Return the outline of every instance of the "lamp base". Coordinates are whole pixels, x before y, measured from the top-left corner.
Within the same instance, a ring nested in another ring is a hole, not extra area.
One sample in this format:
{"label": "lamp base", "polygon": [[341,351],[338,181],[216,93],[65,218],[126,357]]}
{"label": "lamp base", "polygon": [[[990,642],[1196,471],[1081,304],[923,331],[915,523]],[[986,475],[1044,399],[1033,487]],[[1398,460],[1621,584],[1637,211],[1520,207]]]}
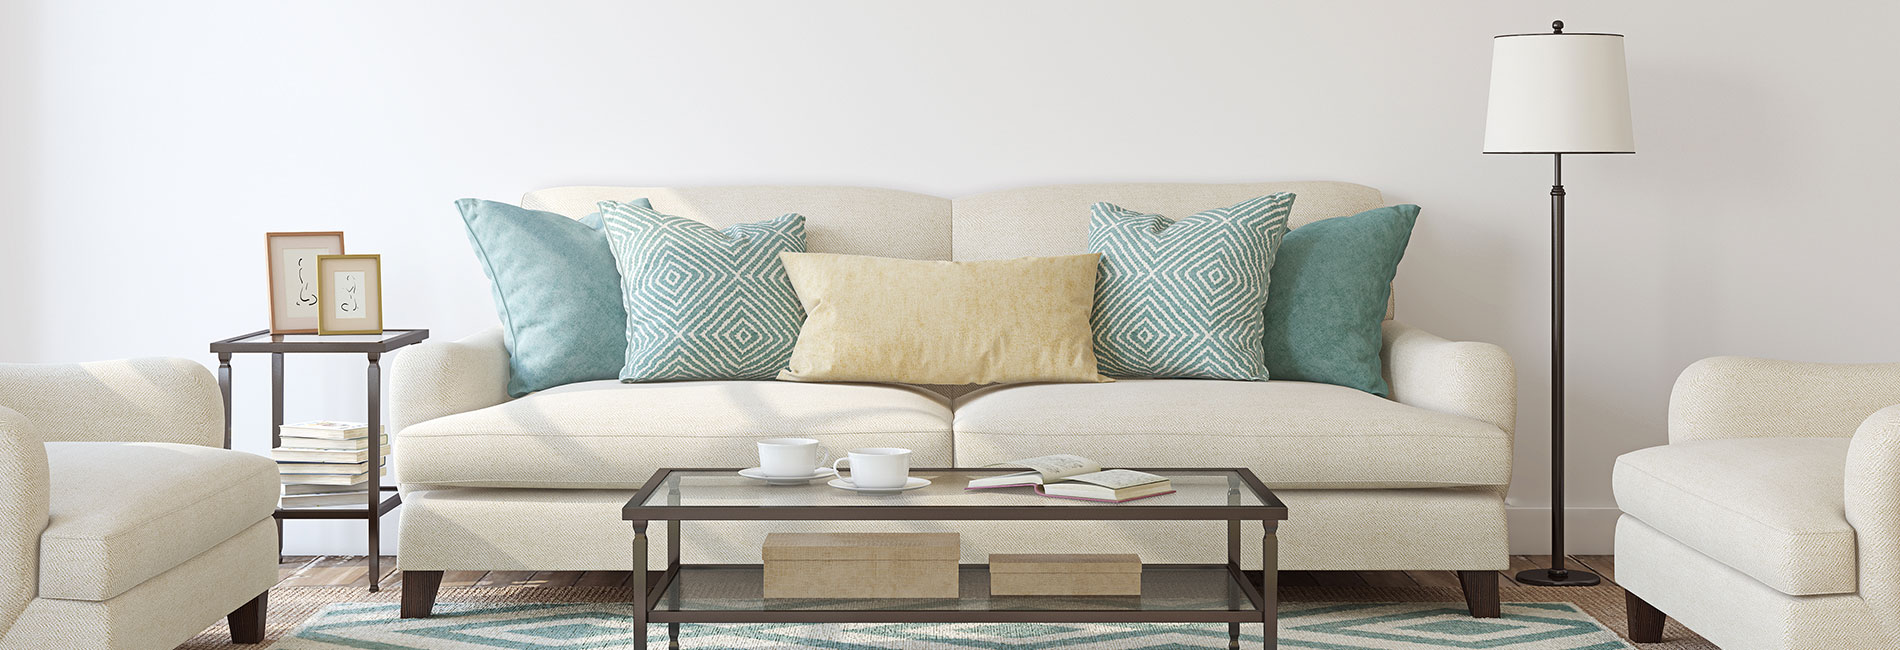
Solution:
{"label": "lamp base", "polygon": [[1591,586],[1600,584],[1601,578],[1597,575],[1588,571],[1572,569],[1563,570],[1549,569],[1533,569],[1520,572],[1514,576],[1517,582],[1528,585],[1565,587],[1578,586]]}

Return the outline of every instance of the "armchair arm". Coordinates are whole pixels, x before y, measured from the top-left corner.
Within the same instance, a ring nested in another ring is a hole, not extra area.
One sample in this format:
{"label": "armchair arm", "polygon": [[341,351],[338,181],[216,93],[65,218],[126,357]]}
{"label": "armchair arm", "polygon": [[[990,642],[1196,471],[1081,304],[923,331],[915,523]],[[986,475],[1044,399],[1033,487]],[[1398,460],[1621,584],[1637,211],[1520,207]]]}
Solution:
{"label": "armchair arm", "polygon": [[1828,364],[1728,356],[1707,358],[1690,365],[1678,378],[1671,396],[1667,426],[1670,442],[1761,437],[1849,437],[1858,425],[1877,410],[1900,403],[1900,363],[1874,364]]}
{"label": "armchair arm", "polygon": [[1845,472],[1845,515],[1856,534],[1858,557],[1858,582],[1860,595],[1891,638],[1900,639],[1900,404],[1878,410],[1861,424],[1850,442]]}
{"label": "armchair arm", "polygon": [[24,608],[37,595],[38,553],[41,535],[49,520],[48,465],[43,443],[33,430],[31,421],[17,411],[0,406],[0,638],[4,638]]}
{"label": "armchair arm", "polygon": [[493,406],[508,401],[509,357],[500,328],[496,327],[453,342],[428,341],[403,350],[391,360],[391,434],[397,433],[410,425],[446,416]]}
{"label": "armchair arm", "polygon": [[72,364],[0,364],[0,405],[12,409],[34,423],[41,441],[142,442],[167,442],[222,447],[224,417],[221,393],[215,379],[205,367],[190,360],[174,358],[144,358]]}
{"label": "armchair arm", "polygon": [[1514,434],[1516,407],[1514,363],[1500,346],[1479,342],[1453,342],[1396,321],[1386,321],[1383,326],[1384,342],[1381,356],[1392,399],[1404,404],[1479,420],[1496,426],[1508,434]]}

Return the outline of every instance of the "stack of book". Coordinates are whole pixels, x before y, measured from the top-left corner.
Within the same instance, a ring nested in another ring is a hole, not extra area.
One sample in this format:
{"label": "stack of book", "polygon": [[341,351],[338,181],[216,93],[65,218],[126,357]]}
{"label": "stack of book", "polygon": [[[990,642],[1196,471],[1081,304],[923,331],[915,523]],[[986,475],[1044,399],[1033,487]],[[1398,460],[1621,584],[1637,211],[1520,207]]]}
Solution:
{"label": "stack of book", "polygon": [[[369,474],[370,436],[366,423],[326,421],[312,421],[280,426],[280,446],[272,450],[272,457],[278,464],[283,485],[282,508],[366,506],[368,499],[366,492]],[[378,476],[385,476],[390,450],[386,433],[378,436],[382,463],[378,470]]]}

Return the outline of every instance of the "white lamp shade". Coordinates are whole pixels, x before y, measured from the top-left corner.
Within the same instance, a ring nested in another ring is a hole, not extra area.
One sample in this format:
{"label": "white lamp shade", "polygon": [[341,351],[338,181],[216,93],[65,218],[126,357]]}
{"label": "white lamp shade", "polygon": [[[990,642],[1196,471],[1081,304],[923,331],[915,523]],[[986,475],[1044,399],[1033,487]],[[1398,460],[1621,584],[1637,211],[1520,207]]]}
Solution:
{"label": "white lamp shade", "polygon": [[1484,153],[1634,153],[1632,132],[1623,36],[1608,34],[1527,34],[1495,37],[1484,148]]}

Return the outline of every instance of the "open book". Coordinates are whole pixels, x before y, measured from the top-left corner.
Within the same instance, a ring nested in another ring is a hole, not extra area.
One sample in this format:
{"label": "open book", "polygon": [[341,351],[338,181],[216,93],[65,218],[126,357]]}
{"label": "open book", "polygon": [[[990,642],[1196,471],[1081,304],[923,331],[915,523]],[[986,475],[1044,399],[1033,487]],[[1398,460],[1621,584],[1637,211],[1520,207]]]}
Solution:
{"label": "open book", "polygon": [[1097,463],[1075,455],[1057,454],[1001,463],[995,466],[1025,467],[1028,471],[971,479],[965,489],[979,489],[1034,486],[1038,494],[1046,496],[1097,501],[1117,502],[1172,493],[1171,482],[1165,477],[1132,470],[1121,469],[1104,471]]}

